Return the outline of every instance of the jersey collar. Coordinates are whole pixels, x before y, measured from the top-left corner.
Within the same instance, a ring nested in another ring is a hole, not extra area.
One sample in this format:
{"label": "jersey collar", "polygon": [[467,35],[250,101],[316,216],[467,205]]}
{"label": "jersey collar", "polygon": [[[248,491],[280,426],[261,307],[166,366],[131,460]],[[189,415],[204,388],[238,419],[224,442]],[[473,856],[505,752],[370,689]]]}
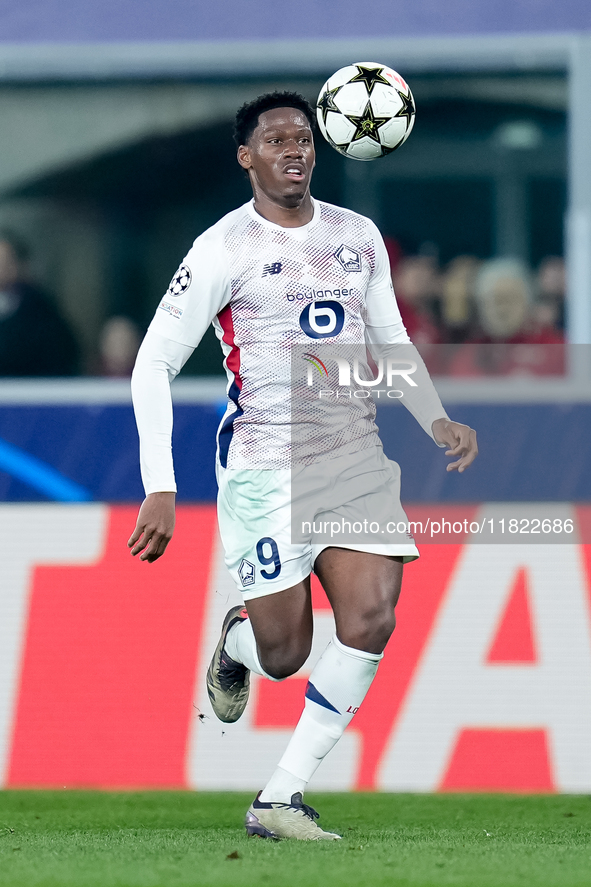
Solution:
{"label": "jersey collar", "polygon": [[273,230],[282,232],[297,239],[306,239],[310,230],[315,227],[320,218],[321,207],[319,202],[312,198],[313,212],[312,219],[307,224],[293,228],[287,228],[271,222],[260,215],[254,207],[254,198],[246,204],[246,208],[250,215],[255,220],[262,226]]}

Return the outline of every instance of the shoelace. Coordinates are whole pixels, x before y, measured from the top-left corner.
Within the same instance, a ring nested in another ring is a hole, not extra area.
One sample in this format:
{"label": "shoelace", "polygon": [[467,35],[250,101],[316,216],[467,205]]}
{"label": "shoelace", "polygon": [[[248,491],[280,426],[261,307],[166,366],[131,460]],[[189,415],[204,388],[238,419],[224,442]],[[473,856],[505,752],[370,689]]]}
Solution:
{"label": "shoelace", "polygon": [[220,666],[218,674],[219,683],[224,691],[228,691],[237,683],[244,683],[244,679],[246,671],[246,667],[227,656],[222,656],[220,662]]}
{"label": "shoelace", "polygon": [[312,820],[319,818],[319,814],[315,809],[310,806],[306,804],[301,800],[294,802],[292,796],[292,802],[284,806],[303,812],[305,816]]}

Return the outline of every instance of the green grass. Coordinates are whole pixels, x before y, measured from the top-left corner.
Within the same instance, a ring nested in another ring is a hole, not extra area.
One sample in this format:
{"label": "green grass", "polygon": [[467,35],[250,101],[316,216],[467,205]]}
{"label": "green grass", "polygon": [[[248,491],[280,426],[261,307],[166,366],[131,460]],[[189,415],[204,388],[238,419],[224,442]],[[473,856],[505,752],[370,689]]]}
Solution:
{"label": "green grass", "polygon": [[580,887],[591,884],[591,798],[587,796],[561,796],[309,794],[307,800],[320,809],[324,825],[343,834],[343,841],[314,844],[246,839],[241,822],[252,796],[233,793],[145,792],[132,793],[0,791],[0,885],[52,887],[190,887],[316,887],[346,887],[350,885],[428,887],[457,884],[466,887]]}

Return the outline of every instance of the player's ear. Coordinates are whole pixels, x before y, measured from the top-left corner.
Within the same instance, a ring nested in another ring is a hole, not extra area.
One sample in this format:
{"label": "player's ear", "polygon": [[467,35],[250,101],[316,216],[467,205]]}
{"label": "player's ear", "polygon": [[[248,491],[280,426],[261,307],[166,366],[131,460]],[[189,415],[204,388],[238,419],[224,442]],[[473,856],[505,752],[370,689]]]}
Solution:
{"label": "player's ear", "polygon": [[251,162],[250,151],[249,147],[246,145],[240,145],[238,149],[237,154],[238,163],[246,170],[250,168],[252,164]]}

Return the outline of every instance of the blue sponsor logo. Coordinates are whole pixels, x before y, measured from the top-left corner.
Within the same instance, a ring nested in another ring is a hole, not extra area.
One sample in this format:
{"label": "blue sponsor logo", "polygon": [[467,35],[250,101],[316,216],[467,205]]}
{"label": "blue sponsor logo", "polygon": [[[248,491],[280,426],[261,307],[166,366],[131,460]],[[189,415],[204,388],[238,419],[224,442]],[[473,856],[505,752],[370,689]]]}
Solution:
{"label": "blue sponsor logo", "polygon": [[322,339],[339,335],[343,328],[345,317],[345,312],[342,304],[332,300],[325,301],[315,301],[306,306],[301,313],[299,319],[300,327],[307,336],[314,339]]}

